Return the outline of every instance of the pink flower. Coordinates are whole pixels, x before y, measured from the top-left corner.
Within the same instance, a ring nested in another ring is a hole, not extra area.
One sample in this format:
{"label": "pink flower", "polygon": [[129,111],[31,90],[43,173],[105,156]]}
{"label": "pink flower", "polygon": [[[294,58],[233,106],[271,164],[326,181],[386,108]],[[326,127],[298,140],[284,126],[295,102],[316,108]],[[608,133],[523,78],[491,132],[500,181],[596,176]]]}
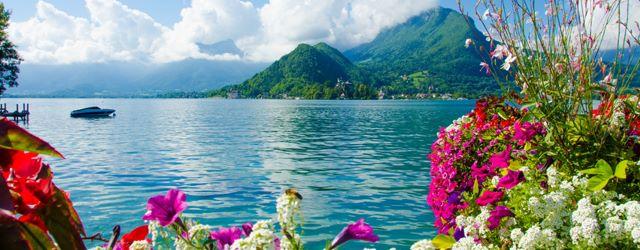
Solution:
{"label": "pink flower", "polygon": [[494,210],[490,212],[490,217],[488,218],[489,226],[488,224],[489,229],[494,229],[498,227],[499,227],[501,219],[505,217],[515,216],[514,215],[507,207],[503,206],[497,206]]}
{"label": "pink flower", "polygon": [[482,62],[480,63],[481,69],[480,71],[483,71],[484,70],[487,75],[490,75],[490,68],[489,64],[485,63],[486,62]]}
{"label": "pink flower", "polygon": [[522,122],[518,121],[514,123],[514,140],[516,140],[517,144],[521,146],[523,145],[537,135],[543,133],[544,129],[540,123]]}
{"label": "pink flower", "polygon": [[509,165],[511,151],[511,147],[507,145],[507,148],[503,151],[499,153],[497,153],[491,156],[489,160],[491,169],[492,170],[494,171],[499,168],[507,168]]}
{"label": "pink flower", "polygon": [[509,71],[512,65],[511,64],[515,62],[517,59],[517,57],[513,55],[513,54],[509,52],[507,57],[504,62],[501,68],[506,71]]}
{"label": "pink flower", "polygon": [[504,193],[500,191],[496,192],[490,191],[486,191],[482,193],[482,194],[478,199],[477,197],[476,203],[480,206],[485,206],[489,204],[493,204],[502,199]]}
{"label": "pink flower", "polygon": [[376,242],[379,240],[378,236],[374,234],[373,229],[369,224],[365,223],[364,219],[359,219],[358,221],[352,224],[347,225],[334,239],[329,249],[334,249],[340,245],[350,240],[361,240],[371,242]]}
{"label": "pink flower", "polygon": [[222,227],[217,231],[211,232],[210,235],[211,239],[213,239],[217,241],[217,249],[221,250],[225,249],[229,249],[229,247],[236,241],[234,240],[240,239],[240,238],[242,234],[242,230],[236,227],[226,228],[222,228]]}
{"label": "pink flower", "polygon": [[249,236],[251,234],[253,226],[252,223],[248,222],[246,224],[245,222],[242,226],[243,234],[244,232],[245,236]]}
{"label": "pink flower", "polygon": [[493,52],[491,52],[491,57],[497,59],[501,60],[506,56],[510,55],[511,53],[508,47],[500,44],[501,45],[497,45]]}
{"label": "pink flower", "polygon": [[179,218],[180,213],[184,211],[187,207],[186,199],[186,195],[181,191],[177,189],[170,189],[166,195],[160,195],[152,197],[148,200],[147,207],[147,211],[142,218],[144,220],[154,220],[158,221],[160,225],[164,227],[176,222]]}
{"label": "pink flower", "polygon": [[520,183],[526,180],[523,172],[521,171],[515,171],[509,170],[508,174],[501,178],[498,183],[496,188],[503,188],[510,189],[516,186]]}

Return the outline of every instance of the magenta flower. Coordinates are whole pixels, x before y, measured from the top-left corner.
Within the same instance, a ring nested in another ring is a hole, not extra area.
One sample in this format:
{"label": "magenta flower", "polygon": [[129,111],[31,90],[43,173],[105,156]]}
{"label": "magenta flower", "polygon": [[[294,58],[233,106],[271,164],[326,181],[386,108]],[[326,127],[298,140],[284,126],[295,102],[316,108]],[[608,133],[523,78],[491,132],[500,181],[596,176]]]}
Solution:
{"label": "magenta flower", "polygon": [[505,217],[515,216],[514,215],[507,207],[503,206],[497,206],[494,210],[490,212],[490,216],[488,219],[489,225],[489,229],[494,229],[498,227],[499,227],[501,219]]}
{"label": "magenta flower", "polygon": [[504,193],[500,191],[496,192],[490,191],[484,191],[481,196],[477,198],[476,203],[481,206],[485,206],[489,204],[493,204],[502,199]]}
{"label": "magenta flower", "polygon": [[248,222],[245,223],[241,226],[244,234],[245,236],[249,236],[251,234],[253,226],[252,223]]}
{"label": "magenta flower", "polygon": [[226,228],[221,227],[218,231],[211,232],[210,235],[211,238],[217,241],[217,249],[224,250],[222,249],[227,249],[236,241],[234,240],[240,239],[242,234],[242,230],[236,227]]}
{"label": "magenta flower", "polygon": [[364,219],[360,218],[357,222],[347,225],[334,239],[329,249],[333,249],[346,242],[350,240],[361,240],[371,242],[377,242],[380,238],[374,234],[373,229],[369,224],[365,223]]}
{"label": "magenta flower", "polygon": [[160,195],[149,198],[147,205],[147,211],[142,218],[144,220],[154,220],[158,221],[161,226],[165,227],[179,220],[179,215],[187,208],[186,197],[185,193],[177,189],[170,189],[166,195]]}
{"label": "magenta flower", "polygon": [[525,181],[525,177],[523,172],[521,171],[515,171],[509,170],[507,175],[506,175],[500,179],[497,185],[498,188],[503,188],[510,189],[522,182]]}
{"label": "magenta flower", "polygon": [[491,169],[492,170],[494,171],[499,168],[507,168],[509,165],[510,158],[511,148],[510,146],[506,146],[508,147],[503,151],[499,153],[497,153],[491,156],[489,160]]}

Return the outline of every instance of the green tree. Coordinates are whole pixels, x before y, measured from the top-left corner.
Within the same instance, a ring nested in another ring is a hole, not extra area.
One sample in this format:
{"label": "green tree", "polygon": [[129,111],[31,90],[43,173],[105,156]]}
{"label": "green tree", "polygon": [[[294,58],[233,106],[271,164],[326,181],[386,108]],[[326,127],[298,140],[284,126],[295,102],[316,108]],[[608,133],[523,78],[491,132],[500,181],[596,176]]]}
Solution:
{"label": "green tree", "polygon": [[6,10],[3,3],[0,3],[0,95],[9,87],[14,87],[18,85],[17,81],[19,70],[18,66],[22,60],[16,51],[16,47],[8,38],[7,29],[9,25],[10,11]]}

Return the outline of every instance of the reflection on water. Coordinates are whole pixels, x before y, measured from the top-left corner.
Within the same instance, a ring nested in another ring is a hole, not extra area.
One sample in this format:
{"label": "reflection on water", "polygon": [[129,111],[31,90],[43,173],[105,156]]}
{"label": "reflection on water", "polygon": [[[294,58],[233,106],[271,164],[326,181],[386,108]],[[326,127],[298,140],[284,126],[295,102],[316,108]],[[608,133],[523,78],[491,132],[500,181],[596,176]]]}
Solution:
{"label": "reflection on water", "polygon": [[[108,233],[114,224],[121,224],[126,231],[143,222],[140,218],[145,210],[146,198],[174,187],[183,189],[188,195],[188,215],[202,218],[203,222],[217,226],[229,226],[264,218],[272,218],[275,212],[275,197],[287,187],[296,187],[303,195],[304,237],[310,249],[320,248],[348,223],[363,217],[374,226],[382,241],[374,246],[379,249],[394,247],[405,248],[416,240],[433,236],[432,215],[425,202],[429,167],[426,155],[438,129],[472,108],[472,102],[354,101],[187,100],[114,99],[32,99],[14,101],[31,103],[32,115],[28,128],[58,148],[68,158],[64,160],[51,160],[58,185],[70,192],[89,233],[101,232]],[[94,105],[117,109],[117,117],[110,119],[76,119],[68,117],[71,110]],[[350,244],[344,249],[361,249],[369,244]]]}

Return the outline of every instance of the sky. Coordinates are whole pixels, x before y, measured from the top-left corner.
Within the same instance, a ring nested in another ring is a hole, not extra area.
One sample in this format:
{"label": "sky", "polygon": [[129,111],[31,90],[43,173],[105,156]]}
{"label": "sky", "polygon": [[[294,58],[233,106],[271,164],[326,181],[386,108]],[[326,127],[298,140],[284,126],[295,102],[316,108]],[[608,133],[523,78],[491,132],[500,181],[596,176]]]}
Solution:
{"label": "sky", "polygon": [[[114,61],[137,61],[149,63],[163,63],[183,60],[189,58],[215,60],[243,60],[265,62],[273,61],[292,50],[300,43],[314,44],[320,42],[326,42],[339,49],[344,50],[373,40],[380,31],[404,22],[409,18],[436,7],[441,6],[457,9],[456,0],[234,0],[4,0],[5,7],[13,12],[8,34],[27,64],[47,64],[94,63]],[[211,44],[232,39],[239,48],[246,53],[242,56],[233,54],[208,54],[200,51],[199,44]],[[468,10],[473,8],[476,0],[462,0]],[[640,11],[640,0],[637,7]]]}
{"label": "sky", "polygon": [[[244,60],[266,62],[273,61],[292,50],[300,43],[326,42],[340,49],[347,49],[373,40],[380,31],[401,23],[414,16],[439,5],[455,8],[455,0],[252,0],[31,0],[4,0],[5,7],[12,12],[9,34],[26,63],[41,64],[95,63],[111,61],[137,61],[153,63],[165,63],[190,58],[216,60]],[[246,53],[243,57],[230,54],[211,55],[199,51],[198,44],[210,44],[231,39]]]}

